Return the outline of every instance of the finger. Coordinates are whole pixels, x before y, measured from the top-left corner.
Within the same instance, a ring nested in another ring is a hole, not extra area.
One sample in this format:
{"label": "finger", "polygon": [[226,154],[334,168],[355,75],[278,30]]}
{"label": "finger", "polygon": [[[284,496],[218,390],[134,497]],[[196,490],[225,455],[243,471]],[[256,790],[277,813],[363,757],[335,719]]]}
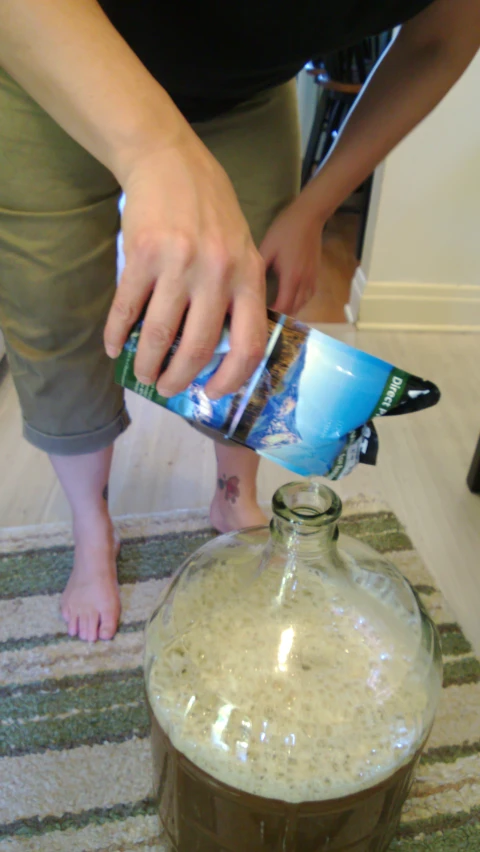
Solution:
{"label": "finger", "polygon": [[154,283],[161,271],[158,265],[158,245],[153,236],[140,235],[129,250],[124,269],[109,312],[104,332],[104,343],[107,354],[111,357],[118,357],[135,322],[138,318],[153,288]]}
{"label": "finger", "polygon": [[292,314],[299,287],[298,278],[286,270],[281,270],[279,277],[279,284],[277,298],[273,306],[274,310],[280,313]]}
{"label": "finger", "polygon": [[183,275],[179,278],[165,274],[158,281],[147,309],[140,334],[134,365],[135,374],[138,380],[144,384],[152,384],[157,381],[163,361],[174,341],[188,305],[188,299],[184,285]]}
{"label": "finger", "polygon": [[314,294],[314,288],[305,284],[304,286],[300,287],[296,295],[292,309],[292,316],[296,316],[297,313],[310,301]]}
{"label": "finger", "polygon": [[278,251],[278,240],[273,237],[271,229],[270,229],[260,245],[259,252],[265,263],[265,267],[268,268],[274,265]]}
{"label": "finger", "polygon": [[230,351],[225,357],[221,365],[206,387],[206,392],[210,398],[215,399],[236,391],[250,378],[264,355],[267,339],[267,316],[264,298],[256,292],[248,291],[237,294],[233,304],[230,332]]}
{"label": "finger", "polygon": [[193,298],[189,307],[186,322],[182,334],[180,345],[164,373],[160,375],[157,387],[158,392],[164,396],[174,395],[185,389],[211,360],[216,346],[220,338],[228,305],[226,297],[220,293],[209,293]]}

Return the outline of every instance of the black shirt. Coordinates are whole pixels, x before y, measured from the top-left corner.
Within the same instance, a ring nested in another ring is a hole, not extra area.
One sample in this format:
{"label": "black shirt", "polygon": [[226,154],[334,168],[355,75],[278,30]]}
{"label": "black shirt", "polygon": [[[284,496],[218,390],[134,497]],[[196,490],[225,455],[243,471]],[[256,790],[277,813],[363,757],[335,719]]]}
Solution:
{"label": "black shirt", "polygon": [[167,91],[190,121],[203,120],[214,116],[251,97],[263,89],[285,82],[295,76],[307,61],[361,40],[367,36],[382,32],[402,23],[429,5],[433,0],[159,0],[103,0],[101,4],[112,22],[148,69]]}

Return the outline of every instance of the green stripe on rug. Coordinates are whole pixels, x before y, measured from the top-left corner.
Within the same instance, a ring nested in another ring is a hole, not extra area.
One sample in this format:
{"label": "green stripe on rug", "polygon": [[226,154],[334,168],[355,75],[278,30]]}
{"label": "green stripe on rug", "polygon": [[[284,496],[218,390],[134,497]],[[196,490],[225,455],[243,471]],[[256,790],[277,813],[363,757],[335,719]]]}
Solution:
{"label": "green stripe on rug", "polygon": [[370,514],[349,515],[341,520],[340,525],[341,532],[358,539],[371,546],[381,553],[408,550],[413,548],[411,541],[394,513],[387,511],[381,511]]}
{"label": "green stripe on rug", "polygon": [[470,757],[476,754],[480,753],[480,741],[469,743],[464,743],[460,745],[455,745],[441,746],[433,748],[428,748],[421,758],[420,763],[428,765],[439,763],[453,763],[461,758]]}
{"label": "green stripe on rug", "polygon": [[[0,643],[0,655],[5,652],[52,646],[62,642],[78,642],[77,638],[71,638],[64,631],[56,633],[17,639],[10,639]],[[436,625],[440,633],[442,652],[445,657],[459,656],[470,653],[472,649],[471,645],[461,631],[458,625],[450,624]],[[143,632],[145,625],[145,621],[138,621],[125,624],[121,623],[117,632],[121,635],[139,632]],[[417,584],[414,588],[418,592],[422,588]]]}
{"label": "green stripe on rug", "polygon": [[154,815],[156,811],[154,802],[150,797],[141,801],[130,804],[120,804],[107,808],[98,808],[78,813],[64,813],[60,819],[53,816],[42,819],[34,818],[19,820],[12,823],[0,825],[0,838],[20,836],[21,837],[30,837],[42,835],[56,831],[65,831],[71,829],[78,829],[93,824],[102,824],[124,820],[130,817]]}
{"label": "green stripe on rug", "polygon": [[[51,750],[55,751],[75,748],[84,745],[90,746],[107,742],[121,742],[134,737],[147,737],[149,728],[147,712],[144,699],[143,672],[141,667],[127,671],[104,671],[90,675],[72,676],[25,685],[16,685],[0,688],[0,700],[2,711],[2,723],[0,727],[0,757],[14,757]],[[477,746],[459,746],[451,746],[452,759],[478,752]],[[441,761],[451,762],[443,758],[449,751],[439,749],[428,753],[424,760],[430,763]],[[467,660],[460,664],[458,681],[451,680],[450,685],[462,685],[464,676],[461,666]]]}
{"label": "green stripe on rug", "polygon": [[[79,641],[76,637],[69,637],[65,631],[56,633],[17,639],[10,639],[0,643],[0,654],[8,651],[25,650],[35,648],[47,647],[61,642],[74,643]],[[138,621],[125,624],[120,623],[117,633],[121,635],[138,632],[143,633],[145,626],[145,621]],[[461,651],[458,653],[465,653]]]}
{"label": "green stripe on rug", "polygon": [[[478,852],[480,847],[458,845],[462,838],[480,839],[479,823],[480,815],[480,806],[468,812],[435,816],[429,819],[402,824],[389,850],[413,850],[416,838],[421,837],[421,842],[431,844],[418,847],[436,852],[459,852],[464,849],[469,852]],[[35,818],[24,819],[0,826],[0,838],[29,837],[40,836],[56,831],[64,831],[83,828],[89,825],[112,823],[132,817],[154,815],[156,812],[155,803],[151,797],[139,802],[115,805],[107,808],[98,808],[76,813],[65,813],[61,819],[53,816],[41,819]],[[437,845],[441,838],[457,845]],[[431,837],[432,843],[427,839]]]}
{"label": "green stripe on rug", "polygon": [[429,834],[447,829],[455,829],[477,824],[480,818],[480,805],[467,812],[463,811],[457,813],[443,814],[439,814],[426,820],[420,820],[412,822],[404,822],[400,827],[398,833],[398,838],[409,837],[415,837],[421,834]]}
{"label": "green stripe on rug", "polygon": [[470,643],[461,631],[458,625],[439,625],[438,627],[440,634],[442,652],[445,657],[450,656],[458,656],[472,652],[472,647]]}
{"label": "green stripe on rug", "polygon": [[149,733],[149,721],[143,697],[127,706],[108,707],[108,717],[104,708],[67,719],[60,720],[56,718],[39,722],[23,723],[13,732],[6,728],[0,738],[0,757],[19,757],[27,754],[72,749],[82,745],[91,746],[107,742],[111,743],[122,742],[133,737],[146,738]]}
{"label": "green stripe on rug", "polygon": [[417,837],[393,841],[389,848],[389,852],[480,852],[480,832],[479,823],[463,826],[457,829],[439,830],[433,835],[428,836],[421,834]]}
{"label": "green stripe on rug", "polygon": [[146,736],[148,732],[148,716],[144,699],[143,670],[139,668],[128,672],[103,672],[95,675],[72,677],[61,680],[43,682],[40,689],[38,684],[12,688],[6,687],[0,691],[0,698],[2,709],[2,726],[0,730],[0,756],[18,756],[48,749],[53,750],[66,749],[106,742],[119,742],[134,736]]}
{"label": "green stripe on rug", "polygon": [[[70,573],[73,555],[72,549],[65,547],[18,553],[0,556],[0,598],[9,599],[16,597],[57,593],[62,592]],[[186,532],[180,536],[171,534],[146,540],[138,539],[123,542],[118,563],[120,583],[132,583],[144,580],[169,576],[194,551],[213,537],[213,530]],[[379,512],[374,514],[350,516],[341,522],[341,532],[354,536],[384,552],[407,550],[412,548],[411,542],[393,513]]]}
{"label": "green stripe on rug", "polygon": [[0,694],[2,709],[2,725],[0,729],[0,757],[9,757],[41,752],[47,750],[61,750],[109,742],[120,742],[133,737],[144,737],[148,735],[149,726],[143,687],[143,672],[141,668],[127,672],[110,672],[42,683],[41,688],[36,684],[16,688],[9,691],[6,687]]}
{"label": "green stripe on rug", "polygon": [[105,688],[110,689],[110,684],[121,683],[128,679],[132,679],[137,682],[143,682],[143,676],[141,666],[127,671],[99,671],[93,674],[68,676],[60,679],[45,679],[40,682],[25,684],[16,684],[0,687],[0,700],[4,701],[10,697],[18,697],[28,706],[29,699],[42,702],[47,694],[54,694],[60,701],[64,699],[62,695],[89,688]]}
{"label": "green stripe on rug", "polygon": [[432,595],[437,591],[435,587],[430,585],[422,584],[418,584],[414,586],[414,587],[417,592],[417,593],[425,595]]}
{"label": "green stripe on rug", "polygon": [[454,684],[458,685],[472,683],[476,683],[480,682],[480,661],[476,658],[472,656],[461,660],[445,664],[444,669],[444,688]]}
{"label": "green stripe on rug", "polygon": [[[44,550],[0,556],[0,598],[7,599],[18,597],[59,593],[64,589],[72,566],[73,552],[71,548],[48,548]],[[168,535],[147,540],[123,541],[118,562],[119,581],[123,584],[170,576],[189,555],[215,535],[211,530],[187,532],[180,536]]]}

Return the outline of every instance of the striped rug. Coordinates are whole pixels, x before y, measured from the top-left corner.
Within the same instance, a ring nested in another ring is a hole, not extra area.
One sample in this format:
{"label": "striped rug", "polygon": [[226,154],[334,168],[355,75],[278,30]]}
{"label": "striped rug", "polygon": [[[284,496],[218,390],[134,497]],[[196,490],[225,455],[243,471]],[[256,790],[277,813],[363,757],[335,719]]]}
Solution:
{"label": "striped rug", "polygon": [[[178,513],[162,519],[152,517],[124,521],[119,525],[123,540],[119,567],[123,608],[122,625],[115,641],[89,646],[68,638],[58,612],[60,593],[66,581],[72,556],[64,528],[27,529],[0,533],[0,852],[164,852],[151,797],[151,779],[147,716],[142,695],[142,648],[144,623],[164,582],[181,561],[212,536],[203,514]],[[342,529],[389,555],[417,589],[440,629],[445,660],[445,682],[437,720],[403,816],[400,831],[391,848],[395,852],[480,852],[480,664],[394,514],[382,505],[361,498],[346,503]]]}

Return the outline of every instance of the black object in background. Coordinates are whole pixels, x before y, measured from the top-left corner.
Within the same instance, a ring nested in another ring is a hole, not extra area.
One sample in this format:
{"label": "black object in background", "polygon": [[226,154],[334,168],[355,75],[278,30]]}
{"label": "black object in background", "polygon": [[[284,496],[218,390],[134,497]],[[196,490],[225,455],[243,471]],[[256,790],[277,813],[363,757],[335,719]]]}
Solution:
{"label": "black object in background", "polygon": [[[302,187],[307,183],[316,169],[326,159],[345,120],[369,75],[391,41],[392,32],[388,31],[379,35],[367,38],[355,45],[326,55],[320,59],[308,63],[305,70],[314,77],[315,81],[322,89],[317,105],[315,115],[302,166]],[[371,174],[357,190],[357,202],[355,206],[347,201],[340,209],[346,212],[354,212],[360,214],[360,222],[357,240],[356,257],[361,260],[373,179]]]}
{"label": "black object in background", "polygon": [[479,437],[475,452],[468,475],[467,480],[468,487],[473,493],[480,494],[480,437]]}

